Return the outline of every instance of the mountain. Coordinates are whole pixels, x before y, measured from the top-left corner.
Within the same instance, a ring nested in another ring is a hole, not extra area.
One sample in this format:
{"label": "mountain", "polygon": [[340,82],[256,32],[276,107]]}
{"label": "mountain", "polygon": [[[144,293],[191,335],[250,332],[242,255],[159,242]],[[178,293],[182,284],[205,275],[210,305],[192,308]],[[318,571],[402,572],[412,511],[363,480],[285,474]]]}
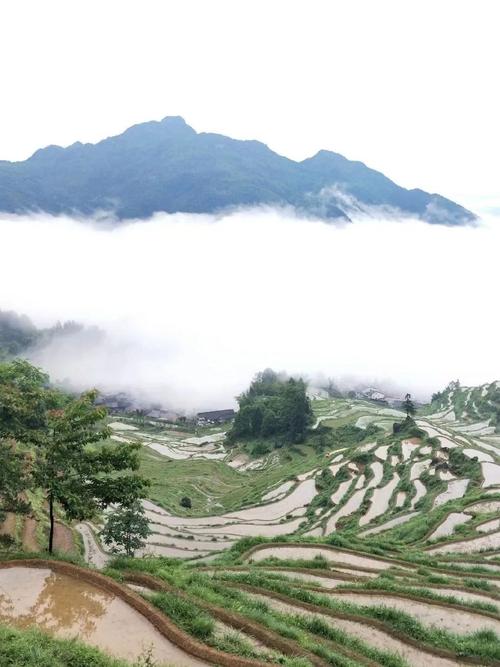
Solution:
{"label": "mountain", "polygon": [[37,151],[27,161],[17,162],[0,161],[0,211],[15,213],[44,211],[55,214],[76,212],[88,215],[100,210],[112,210],[118,218],[145,218],[158,211],[175,212],[210,213],[238,206],[269,205],[292,205],[302,212],[325,218],[347,218],[353,210],[364,211],[377,207],[396,210],[432,223],[461,224],[473,221],[475,217],[471,212],[443,197],[417,189],[407,190],[360,162],[351,161],[336,153],[323,151],[299,163],[279,155],[258,141],[242,141],[211,133],[198,133],[179,117],[168,117],[159,122],[153,121],[133,126],[120,135],[108,138],[96,144],[76,143],[66,148],[51,146]]}

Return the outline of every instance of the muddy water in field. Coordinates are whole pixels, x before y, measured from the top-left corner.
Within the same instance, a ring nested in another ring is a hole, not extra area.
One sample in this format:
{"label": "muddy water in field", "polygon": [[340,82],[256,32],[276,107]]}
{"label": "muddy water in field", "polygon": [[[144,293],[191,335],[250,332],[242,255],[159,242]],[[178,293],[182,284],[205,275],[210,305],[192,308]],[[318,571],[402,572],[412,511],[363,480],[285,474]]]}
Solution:
{"label": "muddy water in field", "polygon": [[481,602],[496,605],[498,611],[498,602],[493,598],[485,594],[477,593],[472,593],[468,591],[463,591],[459,589],[433,587],[428,590],[430,590],[434,593],[446,597],[451,596],[457,599],[467,602]]}
{"label": "muddy water in field", "polygon": [[414,509],[417,502],[426,494],[427,490],[424,484],[419,480],[414,480],[413,483],[416,490],[416,494],[412,499],[411,505],[411,509]]}
{"label": "muddy water in field", "polygon": [[482,472],[484,479],[483,487],[494,486],[500,485],[500,465],[490,462],[485,461],[481,463]]}
{"label": "muddy water in field", "polygon": [[416,449],[418,449],[420,442],[418,439],[411,439],[407,440],[402,440],[402,450],[403,460],[405,461],[409,460]]}
{"label": "muddy water in field", "polygon": [[295,532],[303,521],[303,519],[299,518],[292,521],[274,524],[267,524],[235,523],[227,526],[223,526],[212,528],[208,532],[206,528],[192,528],[191,532],[199,535],[203,534],[207,535],[219,536],[223,535],[240,537],[247,536],[256,536],[273,537],[281,535],[286,535]]}
{"label": "muddy water in field", "polygon": [[331,501],[336,505],[341,501],[349,488],[353,480],[349,479],[347,481],[341,482],[337,490],[331,496]]}
{"label": "muddy water in field", "polygon": [[472,519],[472,516],[461,512],[451,512],[446,518],[432,533],[428,538],[430,540],[436,539],[440,537],[444,537],[452,535],[456,526],[462,525]]}
{"label": "muddy water in field", "polygon": [[485,532],[489,532],[493,530],[495,530],[495,531],[500,529],[500,519],[494,519],[478,526],[477,527],[477,531],[485,533]]}
{"label": "muddy water in field", "polygon": [[336,513],[331,516],[326,525],[325,534],[328,535],[336,529],[337,522],[342,518],[350,515],[358,510],[368,489],[361,489],[356,491],[348,500],[344,506],[339,509]]}
{"label": "muddy water in field", "polygon": [[425,460],[414,463],[411,468],[410,473],[410,479],[411,481],[419,479],[423,472],[428,469],[432,459],[425,459]]}
{"label": "muddy water in field", "polygon": [[263,601],[272,609],[284,613],[299,614],[306,617],[322,619],[326,624],[343,631],[379,650],[392,652],[401,656],[412,667],[455,667],[461,663],[436,656],[430,653],[424,652],[395,638],[386,632],[360,622],[338,618],[333,618],[325,614],[307,611],[299,607],[276,600],[263,595],[251,595],[252,599]]}
{"label": "muddy water in field", "polygon": [[495,532],[490,534],[470,540],[466,540],[459,542],[453,542],[437,547],[428,550],[427,553],[470,553],[500,548],[500,532]]}
{"label": "muddy water in field", "polygon": [[427,626],[436,627],[460,634],[464,634],[476,632],[482,629],[488,629],[500,635],[500,620],[481,615],[470,611],[453,609],[415,600],[389,596],[378,596],[377,594],[351,593],[339,595],[329,591],[329,595],[339,600],[352,603],[356,605],[376,607],[381,606],[404,612],[416,618]]}
{"label": "muddy water in field", "polygon": [[397,507],[401,507],[403,506],[406,499],[406,493],[404,492],[398,492],[396,496],[396,500],[395,505]]}
{"label": "muddy water in field", "polygon": [[276,488],[268,492],[262,496],[262,501],[273,500],[279,496],[288,492],[294,485],[294,481],[287,481],[280,485]]}
{"label": "muddy water in field", "polygon": [[493,457],[486,453],[475,449],[469,448],[465,448],[461,451],[469,458],[476,458],[480,461],[488,462],[492,462],[494,461]]}
{"label": "muddy water in field", "polygon": [[500,501],[493,500],[495,501],[486,501],[478,502],[474,504],[470,505],[465,509],[470,510],[476,512],[481,512],[485,513],[496,512],[500,512]]}
{"label": "muddy water in field", "polygon": [[469,483],[469,479],[461,479],[449,482],[447,490],[438,495],[435,499],[433,509],[451,500],[457,499],[463,497],[467,489]]}
{"label": "muddy water in field", "polygon": [[321,556],[330,561],[354,566],[365,567],[369,569],[383,570],[392,567],[391,561],[383,561],[348,552],[342,552],[332,548],[319,548],[291,546],[283,547],[277,546],[273,547],[269,546],[258,550],[252,553],[249,560],[256,562],[272,557],[290,559],[300,559],[311,560],[317,557]]}
{"label": "muddy water in field", "polygon": [[111,655],[134,661],[151,646],[155,660],[159,663],[168,663],[186,667],[195,667],[207,664],[192,657],[163,637],[147,619],[117,597],[85,582],[41,568],[13,567],[0,570],[0,623],[9,624],[19,628],[35,626],[55,636],[67,638],[77,637],[88,644],[96,646]]}
{"label": "muddy water in field", "polygon": [[399,483],[400,479],[396,472],[393,477],[385,486],[374,490],[370,507],[364,516],[360,518],[359,525],[362,526],[367,524],[387,511],[389,503],[395,489]]}
{"label": "muddy water in field", "polygon": [[379,533],[399,525],[405,523],[413,518],[419,514],[419,512],[412,512],[400,517],[395,518],[384,523],[374,528],[359,533],[360,538],[361,537]]}

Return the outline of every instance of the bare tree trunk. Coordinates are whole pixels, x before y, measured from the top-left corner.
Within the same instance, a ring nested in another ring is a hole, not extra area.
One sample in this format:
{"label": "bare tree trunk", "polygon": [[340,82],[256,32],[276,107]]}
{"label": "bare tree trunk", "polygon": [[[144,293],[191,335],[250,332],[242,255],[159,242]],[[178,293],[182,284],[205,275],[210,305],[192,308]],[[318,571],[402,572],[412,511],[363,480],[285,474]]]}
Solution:
{"label": "bare tree trunk", "polygon": [[49,515],[50,521],[49,544],[49,553],[52,554],[53,550],[54,528],[54,507],[53,496],[50,492],[49,499]]}

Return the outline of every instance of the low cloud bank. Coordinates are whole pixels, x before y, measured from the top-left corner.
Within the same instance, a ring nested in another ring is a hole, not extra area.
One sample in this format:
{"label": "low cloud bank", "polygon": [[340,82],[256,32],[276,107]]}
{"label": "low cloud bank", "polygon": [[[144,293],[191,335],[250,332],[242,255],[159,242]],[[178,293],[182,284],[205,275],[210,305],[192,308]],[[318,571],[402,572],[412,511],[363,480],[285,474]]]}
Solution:
{"label": "low cloud bank", "polygon": [[498,256],[500,249],[500,225],[491,219],[475,227],[452,228],[408,220],[363,218],[351,224],[338,225],[298,218],[289,210],[259,209],[218,216],[173,215],[159,214],[145,222],[132,222],[114,226],[99,222],[41,215],[28,217],[0,216],[0,308],[28,314],[39,327],[70,319],[101,328],[105,336],[87,336],[82,331],[36,354],[35,359],[57,380],[69,379],[77,387],[97,386],[108,391],[127,390],[170,407],[188,409],[225,407],[248,383],[255,372],[266,367],[309,375],[393,383],[422,397],[459,377],[463,384],[476,384],[500,378],[498,295]]}

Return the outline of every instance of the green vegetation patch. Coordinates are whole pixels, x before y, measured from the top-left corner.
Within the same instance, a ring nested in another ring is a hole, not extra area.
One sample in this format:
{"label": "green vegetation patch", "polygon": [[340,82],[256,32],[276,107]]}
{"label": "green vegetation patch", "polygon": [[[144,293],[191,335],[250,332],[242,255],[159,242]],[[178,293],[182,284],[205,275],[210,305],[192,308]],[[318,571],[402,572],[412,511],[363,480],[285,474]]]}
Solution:
{"label": "green vegetation patch", "polygon": [[[65,640],[52,638],[35,629],[29,630],[18,630],[0,625],[0,666],[23,667],[130,667],[130,663],[115,659],[105,655],[95,648],[87,646],[77,640]],[[136,663],[136,667],[147,664],[140,661]]]}
{"label": "green vegetation patch", "polygon": [[[427,627],[407,613],[380,605],[366,606],[357,606],[350,602],[333,599],[327,596],[300,588],[295,588],[289,583],[284,583],[275,579],[271,579],[259,572],[243,573],[236,577],[231,572],[231,580],[237,579],[238,582],[282,594],[299,601],[321,606],[334,612],[348,613],[381,621],[394,631],[422,643],[451,651],[456,654],[490,660],[500,660],[500,639],[493,631],[481,631],[467,635],[456,635],[445,630],[433,627]],[[221,574],[220,577],[223,581],[226,575]]]}

